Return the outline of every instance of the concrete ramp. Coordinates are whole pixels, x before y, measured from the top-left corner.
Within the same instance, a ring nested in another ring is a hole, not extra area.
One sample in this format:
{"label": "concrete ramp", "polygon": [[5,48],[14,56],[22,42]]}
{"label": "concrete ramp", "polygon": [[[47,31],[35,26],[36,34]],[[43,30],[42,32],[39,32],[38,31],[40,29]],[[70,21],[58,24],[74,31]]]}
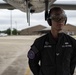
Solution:
{"label": "concrete ramp", "polygon": [[28,66],[26,65],[27,63],[26,55],[24,54],[23,54],[19,56],[5,69],[1,75],[25,75],[25,72]]}

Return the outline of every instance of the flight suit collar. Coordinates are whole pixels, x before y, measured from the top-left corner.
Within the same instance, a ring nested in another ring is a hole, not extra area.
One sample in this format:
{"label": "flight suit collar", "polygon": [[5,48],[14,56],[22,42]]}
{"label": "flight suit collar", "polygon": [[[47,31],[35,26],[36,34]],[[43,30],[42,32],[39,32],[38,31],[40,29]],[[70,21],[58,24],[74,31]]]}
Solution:
{"label": "flight suit collar", "polygon": [[48,37],[48,40],[50,44],[55,44],[59,43],[62,37],[63,37],[63,33],[59,33],[58,36],[58,38],[56,39],[54,38],[51,32],[49,32],[48,35],[49,39]]}

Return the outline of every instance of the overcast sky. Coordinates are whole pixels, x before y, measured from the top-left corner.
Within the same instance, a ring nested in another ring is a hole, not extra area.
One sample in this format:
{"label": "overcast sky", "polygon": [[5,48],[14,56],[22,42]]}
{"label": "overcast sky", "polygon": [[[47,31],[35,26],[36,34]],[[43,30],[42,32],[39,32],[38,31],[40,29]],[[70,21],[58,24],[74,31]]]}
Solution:
{"label": "overcast sky", "polygon": [[[31,17],[30,21],[31,19],[30,26],[28,26],[28,24],[26,18],[26,13],[23,12],[19,10],[13,10],[12,13],[12,28],[17,28],[19,30],[29,27],[33,26],[40,24],[41,25],[48,26],[47,22],[44,20],[44,12],[39,13],[31,14],[30,18]],[[6,9],[0,9],[0,30],[4,30],[10,27],[11,27],[11,11]],[[72,24],[76,26],[76,10],[73,11],[69,10],[64,11],[66,12],[68,19],[67,23],[68,23]],[[67,0],[68,1],[75,1],[73,0]],[[1,0],[0,0],[1,3],[3,1]],[[62,1],[66,1],[66,0],[62,0]],[[56,0],[59,1],[61,0]]]}

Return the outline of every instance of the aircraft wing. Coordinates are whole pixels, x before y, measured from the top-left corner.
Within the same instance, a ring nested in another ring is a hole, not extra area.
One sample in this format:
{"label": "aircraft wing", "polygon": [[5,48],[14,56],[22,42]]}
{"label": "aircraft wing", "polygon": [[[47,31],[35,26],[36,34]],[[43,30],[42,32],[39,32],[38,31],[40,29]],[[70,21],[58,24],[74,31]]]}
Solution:
{"label": "aircraft wing", "polygon": [[7,3],[0,3],[0,9],[17,9],[11,5]]}
{"label": "aircraft wing", "polygon": [[51,5],[53,6],[57,6],[61,7],[66,10],[76,10],[76,1],[56,1]]}
{"label": "aircraft wing", "polygon": [[[3,0],[7,3],[0,3],[0,8],[3,9],[18,9],[24,12],[28,11],[27,10],[26,8],[26,4],[25,0]],[[66,10],[76,10],[76,1],[61,1],[53,0],[49,0],[49,7],[54,6],[59,6],[65,9]],[[32,5],[32,9],[36,10],[34,11],[36,12],[40,12],[44,10],[45,10],[44,0],[30,0],[33,6]]]}
{"label": "aircraft wing", "polygon": [[5,1],[9,4],[18,9],[22,11],[27,13],[27,21],[29,24],[30,26],[30,11],[32,13],[36,13],[41,12],[45,10],[45,20],[47,20],[48,14],[48,8],[50,4],[51,6],[54,2],[55,1],[57,0],[3,0]]}
{"label": "aircraft wing", "polygon": [[76,1],[60,1],[60,2],[56,0],[4,0],[5,2],[11,5],[17,9],[21,10],[22,11],[27,13],[27,21],[29,24],[30,26],[30,11],[32,13],[36,13],[41,12],[45,10],[45,20],[47,20],[48,16],[48,9],[52,6],[59,6],[65,9],[70,10],[76,10]]}
{"label": "aircraft wing", "polygon": [[48,1],[49,5],[53,4],[54,1],[57,1],[55,0],[3,0],[6,2],[16,8],[24,12],[28,11],[27,10],[27,3],[29,5],[28,8],[29,6],[30,10],[35,12],[35,13],[44,11],[45,9],[45,1]]}
{"label": "aircraft wing", "polygon": [[[65,10],[76,10],[76,1],[56,1],[50,6],[51,7],[51,6],[59,6],[65,9]],[[5,2],[5,3],[0,3],[0,9],[16,9],[17,8],[18,9],[22,10],[22,11],[25,11],[25,8],[20,7],[20,4],[19,7],[17,6],[16,8],[14,5],[11,4],[9,4]],[[42,12],[45,8],[41,9]],[[18,7],[18,8],[17,7]],[[19,7],[20,7],[20,8]]]}

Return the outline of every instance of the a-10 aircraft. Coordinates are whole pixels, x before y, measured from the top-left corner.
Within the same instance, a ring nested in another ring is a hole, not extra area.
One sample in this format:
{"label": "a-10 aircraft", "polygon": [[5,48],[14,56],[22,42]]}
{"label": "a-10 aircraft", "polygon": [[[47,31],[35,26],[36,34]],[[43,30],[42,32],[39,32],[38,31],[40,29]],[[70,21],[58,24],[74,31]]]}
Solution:
{"label": "a-10 aircraft", "polygon": [[47,18],[48,11],[51,6],[59,6],[65,9],[70,10],[76,10],[76,1],[62,1],[58,2],[60,1],[57,2],[57,0],[2,0],[6,2],[5,4],[11,4],[7,6],[9,7],[6,9],[15,9],[15,8],[20,10],[24,12],[27,12],[27,21],[29,24],[30,20],[30,13],[38,13],[44,11],[45,11],[45,21]]}

